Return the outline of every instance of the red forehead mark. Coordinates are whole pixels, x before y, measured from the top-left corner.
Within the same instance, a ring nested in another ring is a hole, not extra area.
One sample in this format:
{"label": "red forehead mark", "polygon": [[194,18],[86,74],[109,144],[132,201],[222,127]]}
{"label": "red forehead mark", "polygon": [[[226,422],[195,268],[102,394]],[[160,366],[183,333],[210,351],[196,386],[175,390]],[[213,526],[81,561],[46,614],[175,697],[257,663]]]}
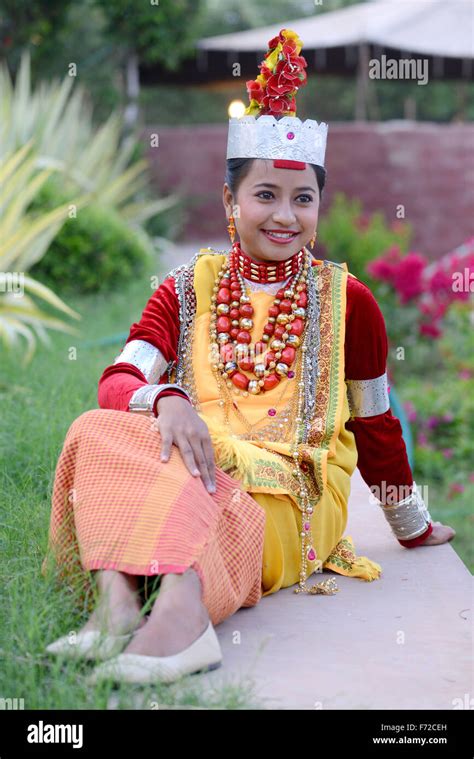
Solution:
{"label": "red forehead mark", "polygon": [[280,159],[273,159],[273,166],[276,168],[282,168],[298,170],[304,170],[306,167],[306,163],[304,162],[290,160]]}

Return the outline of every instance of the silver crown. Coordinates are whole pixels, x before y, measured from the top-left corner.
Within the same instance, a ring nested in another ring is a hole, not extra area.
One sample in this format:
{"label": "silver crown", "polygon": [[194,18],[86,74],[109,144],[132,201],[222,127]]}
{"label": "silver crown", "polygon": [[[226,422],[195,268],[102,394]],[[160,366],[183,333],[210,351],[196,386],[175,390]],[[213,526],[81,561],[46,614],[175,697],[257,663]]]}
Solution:
{"label": "silver crown", "polygon": [[303,122],[297,117],[287,116],[277,119],[272,115],[262,115],[257,117],[248,115],[238,118],[230,118],[228,131],[227,158],[253,158],[294,160],[324,166],[328,127],[327,123],[308,119]]}

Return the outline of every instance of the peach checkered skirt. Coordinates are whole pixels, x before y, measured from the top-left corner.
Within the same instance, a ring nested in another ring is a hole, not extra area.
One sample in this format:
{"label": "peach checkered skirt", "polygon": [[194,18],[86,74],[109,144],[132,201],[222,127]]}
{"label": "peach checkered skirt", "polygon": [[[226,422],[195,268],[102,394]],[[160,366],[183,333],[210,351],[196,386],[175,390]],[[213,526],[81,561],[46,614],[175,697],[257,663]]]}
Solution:
{"label": "peach checkered skirt", "polygon": [[87,411],[76,419],[69,428],[57,466],[53,491],[48,554],[43,563],[43,575],[47,572],[51,559],[60,580],[68,582],[86,597],[92,588],[90,570],[113,569],[131,574],[149,577],[169,573],[182,573],[191,567],[199,574],[203,590],[203,599],[213,624],[217,624],[243,606],[255,606],[262,597],[262,562],[264,541],[265,511],[236,481],[218,467],[216,473],[216,494],[209,494],[201,480],[189,473],[176,446],[172,447],[170,458],[166,464],[160,461],[161,439],[151,417],[107,409]]}

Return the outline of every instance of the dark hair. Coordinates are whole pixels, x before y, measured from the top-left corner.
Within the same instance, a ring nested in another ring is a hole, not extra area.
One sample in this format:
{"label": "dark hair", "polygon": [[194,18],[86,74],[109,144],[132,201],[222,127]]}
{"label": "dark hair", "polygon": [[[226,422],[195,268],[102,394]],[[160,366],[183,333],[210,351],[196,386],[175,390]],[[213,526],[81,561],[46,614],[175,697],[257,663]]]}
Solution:
{"label": "dark hair", "polygon": [[[233,158],[227,160],[227,167],[224,181],[229,187],[235,199],[239,185],[248,174],[255,158]],[[322,198],[323,190],[325,184],[327,173],[325,168],[314,164],[309,164],[315,172],[318,186],[320,199]]]}

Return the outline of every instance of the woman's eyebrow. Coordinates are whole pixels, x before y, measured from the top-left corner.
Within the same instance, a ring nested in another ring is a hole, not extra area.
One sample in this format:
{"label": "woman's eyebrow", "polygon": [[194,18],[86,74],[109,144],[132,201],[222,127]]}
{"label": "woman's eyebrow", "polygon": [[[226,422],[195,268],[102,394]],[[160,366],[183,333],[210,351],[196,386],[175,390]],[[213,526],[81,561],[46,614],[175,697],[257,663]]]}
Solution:
{"label": "woman's eyebrow", "polygon": [[[279,186],[271,183],[263,182],[265,183],[258,183],[253,186],[255,188],[260,186],[264,186],[276,189],[280,189]],[[307,187],[299,187],[294,189],[297,191],[305,191],[310,190],[314,192],[316,192],[315,188],[309,186]]]}

